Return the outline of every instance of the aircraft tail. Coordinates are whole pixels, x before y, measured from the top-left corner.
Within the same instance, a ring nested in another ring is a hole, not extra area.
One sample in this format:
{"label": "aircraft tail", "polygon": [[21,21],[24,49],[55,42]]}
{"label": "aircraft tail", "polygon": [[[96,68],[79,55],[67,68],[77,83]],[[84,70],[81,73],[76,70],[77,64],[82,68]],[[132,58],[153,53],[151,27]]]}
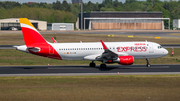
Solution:
{"label": "aircraft tail", "polygon": [[34,44],[45,44],[46,43],[47,45],[47,42],[41,35],[37,30],[31,23],[27,18],[19,18],[20,23],[24,39],[24,41],[27,47],[32,46]]}

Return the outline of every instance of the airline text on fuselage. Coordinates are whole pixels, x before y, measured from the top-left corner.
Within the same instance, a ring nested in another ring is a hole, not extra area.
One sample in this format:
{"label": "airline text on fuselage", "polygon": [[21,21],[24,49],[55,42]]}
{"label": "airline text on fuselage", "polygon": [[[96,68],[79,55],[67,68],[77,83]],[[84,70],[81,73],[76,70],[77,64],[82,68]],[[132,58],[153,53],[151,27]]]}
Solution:
{"label": "airline text on fuselage", "polygon": [[146,46],[126,46],[124,47],[117,47],[117,52],[125,52],[130,51],[133,52],[131,51],[136,52],[146,52],[147,50]]}

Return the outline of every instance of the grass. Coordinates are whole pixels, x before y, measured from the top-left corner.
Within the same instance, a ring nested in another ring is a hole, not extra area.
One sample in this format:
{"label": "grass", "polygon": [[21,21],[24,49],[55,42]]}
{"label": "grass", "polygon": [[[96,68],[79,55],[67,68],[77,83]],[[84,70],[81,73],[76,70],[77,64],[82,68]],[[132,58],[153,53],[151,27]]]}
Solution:
{"label": "grass", "polygon": [[147,76],[66,76],[34,77],[0,77],[0,97],[1,101],[123,101],[152,101],[156,100],[161,101],[177,101],[180,97],[179,95],[180,91],[180,75],[168,75],[164,76],[158,75],[149,76],[151,75]]}
{"label": "grass", "polygon": [[[180,39],[175,37],[176,38],[170,37],[161,37],[161,39],[155,39],[155,36],[138,36],[134,35],[134,37],[128,38],[129,34],[125,35],[114,35],[114,37],[108,37],[108,35],[106,34],[42,34],[42,35],[47,41],[52,42],[53,42],[51,38],[54,37],[56,38],[57,42],[61,43],[65,42],[81,42],[79,41],[86,42],[99,42],[101,38],[104,42],[113,42],[130,41],[146,41],[144,40],[155,42],[161,44],[180,44]],[[22,34],[0,34],[0,45],[22,45],[24,44],[24,40]]]}
{"label": "grass", "polygon": [[[55,65],[90,65],[88,64],[92,61],[82,61],[84,60],[75,61],[61,60],[51,59],[43,57],[30,54],[13,49],[0,49],[0,65],[48,65],[46,64]],[[166,56],[161,58],[151,59],[150,60],[150,64],[180,64],[180,50],[179,48],[175,48],[174,50],[175,54],[174,56],[171,56],[171,50],[172,49],[168,48],[169,54]],[[146,60],[144,59],[135,59],[134,64],[146,64]],[[98,66],[101,62],[95,62]]]}

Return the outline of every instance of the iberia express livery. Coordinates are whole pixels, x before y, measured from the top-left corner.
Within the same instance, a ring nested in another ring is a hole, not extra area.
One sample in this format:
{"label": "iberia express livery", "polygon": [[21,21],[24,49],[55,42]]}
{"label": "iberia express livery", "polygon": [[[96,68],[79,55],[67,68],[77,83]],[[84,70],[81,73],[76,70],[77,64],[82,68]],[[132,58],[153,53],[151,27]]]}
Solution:
{"label": "iberia express livery", "polygon": [[100,42],[94,42],[66,43],[57,43],[56,40],[52,39],[55,43],[51,43],[45,40],[37,30],[31,23],[27,18],[19,18],[24,39],[26,45],[16,46],[16,49],[22,51],[37,55],[55,59],[64,60],[88,60],[92,61],[89,65],[90,67],[94,67],[97,65],[93,62],[96,61],[101,61],[102,63],[99,68],[106,68],[106,63],[118,63],[122,65],[132,65],[134,61],[134,59],[146,59],[147,63],[147,66],[150,67],[149,60],[149,58],[155,58],[162,57],[168,54],[168,51],[158,44],[153,42],[146,42],[148,41],[142,42],[103,42],[101,39]]}

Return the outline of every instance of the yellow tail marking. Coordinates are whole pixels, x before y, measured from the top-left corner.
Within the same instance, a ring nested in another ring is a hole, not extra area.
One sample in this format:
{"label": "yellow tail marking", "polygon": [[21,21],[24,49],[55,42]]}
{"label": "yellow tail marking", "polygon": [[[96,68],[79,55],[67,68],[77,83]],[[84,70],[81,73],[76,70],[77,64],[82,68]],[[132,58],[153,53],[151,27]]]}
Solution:
{"label": "yellow tail marking", "polygon": [[34,28],[35,28],[27,18],[19,18],[20,23],[22,23],[30,26]]}

